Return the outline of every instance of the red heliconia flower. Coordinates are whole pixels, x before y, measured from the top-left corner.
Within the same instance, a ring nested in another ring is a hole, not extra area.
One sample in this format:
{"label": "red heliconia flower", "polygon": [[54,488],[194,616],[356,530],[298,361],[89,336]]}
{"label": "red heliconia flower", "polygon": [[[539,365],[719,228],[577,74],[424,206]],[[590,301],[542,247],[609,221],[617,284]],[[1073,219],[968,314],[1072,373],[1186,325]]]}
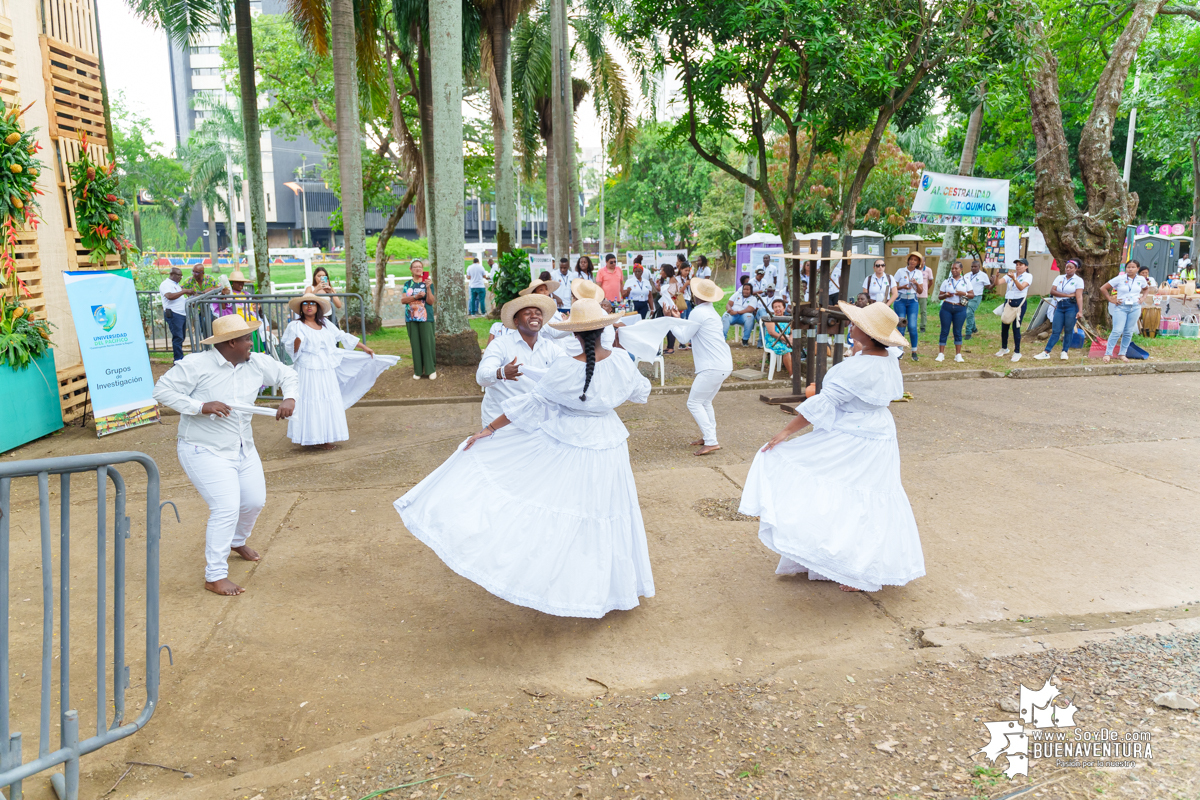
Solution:
{"label": "red heliconia flower", "polygon": [[116,202],[117,198],[115,195],[110,193],[106,195],[106,199],[110,202]]}
{"label": "red heliconia flower", "polygon": [[107,239],[111,231],[107,226],[103,225],[98,225],[93,227],[94,232],[95,232],[102,238]]}

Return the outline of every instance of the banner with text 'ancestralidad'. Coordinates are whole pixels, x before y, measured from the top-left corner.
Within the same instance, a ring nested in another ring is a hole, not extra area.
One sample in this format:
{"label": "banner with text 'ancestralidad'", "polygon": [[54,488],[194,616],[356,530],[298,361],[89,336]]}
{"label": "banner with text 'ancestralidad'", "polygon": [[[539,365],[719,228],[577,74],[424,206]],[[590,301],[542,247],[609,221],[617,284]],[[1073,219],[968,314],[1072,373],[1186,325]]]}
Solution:
{"label": "banner with text 'ancestralidad'", "polygon": [[1002,227],[1007,224],[1008,214],[1009,181],[927,172],[922,173],[909,217],[910,222],[923,224],[980,227]]}

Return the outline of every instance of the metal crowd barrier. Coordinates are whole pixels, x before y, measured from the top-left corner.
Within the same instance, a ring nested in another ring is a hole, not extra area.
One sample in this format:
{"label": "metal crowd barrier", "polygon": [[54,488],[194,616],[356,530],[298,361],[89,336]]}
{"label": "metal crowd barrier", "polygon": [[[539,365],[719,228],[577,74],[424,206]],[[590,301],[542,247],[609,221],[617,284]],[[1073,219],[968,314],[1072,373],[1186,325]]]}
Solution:
{"label": "metal crowd barrier", "polygon": [[164,311],[159,292],[155,290],[137,290],[137,298],[148,349],[151,352],[172,352],[172,348],[169,329],[164,316]]}
{"label": "metal crowd barrier", "polygon": [[[79,800],[79,758],[143,729],[157,708],[159,685],[159,612],[160,478],[157,466],[149,456],[138,452],[115,452],[0,464],[0,787],[10,787],[9,800],[21,800],[23,780],[62,764],[64,772],[49,775],[59,800]],[[10,495],[13,478],[36,477],[38,483],[43,614],[39,742],[37,758],[23,763],[21,733],[10,731]],[[72,707],[70,663],[71,475],[94,471],[97,478],[96,735],[79,741],[79,712]],[[126,514],[126,485],[115,464],[140,463],[147,473],[146,508],[146,701],[135,721],[125,723],[125,701],[131,675],[125,661],[126,540],[130,535],[130,521]],[[115,486],[113,540],[112,722],[108,718],[106,651],[108,640],[106,631],[108,562],[107,480]],[[60,610],[59,652],[54,656],[54,600],[49,475],[60,476],[59,582]],[[50,750],[52,664],[56,657],[59,663],[60,744],[57,750]]]}

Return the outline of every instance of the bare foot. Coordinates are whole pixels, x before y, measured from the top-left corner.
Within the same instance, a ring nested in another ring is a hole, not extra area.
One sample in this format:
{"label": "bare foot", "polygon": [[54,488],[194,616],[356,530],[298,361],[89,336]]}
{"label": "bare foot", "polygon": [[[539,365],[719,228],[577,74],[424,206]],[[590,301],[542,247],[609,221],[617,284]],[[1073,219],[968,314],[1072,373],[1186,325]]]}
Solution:
{"label": "bare foot", "polygon": [[235,584],[227,578],[223,578],[213,582],[204,582],[205,589],[216,594],[224,596],[234,596],[239,595],[245,591],[243,588]]}
{"label": "bare foot", "polygon": [[245,560],[253,562],[261,560],[261,556],[253,549],[244,545],[243,546],[230,548],[232,552],[236,553]]}
{"label": "bare foot", "polygon": [[705,443],[703,438],[690,442],[690,446],[701,446]]}
{"label": "bare foot", "polygon": [[863,591],[850,586],[844,585],[840,585],[839,587],[841,591],[846,592],[860,592]]}
{"label": "bare foot", "polygon": [[1103,363],[1110,363],[1111,359],[1111,357],[1107,354],[1103,356]]}
{"label": "bare foot", "polygon": [[1129,358],[1125,356],[1120,356],[1119,360],[1124,363],[1128,363],[1130,360]]}
{"label": "bare foot", "polygon": [[701,456],[706,455],[721,449],[720,445],[716,445],[708,446],[706,445],[699,450],[695,452],[695,456]]}

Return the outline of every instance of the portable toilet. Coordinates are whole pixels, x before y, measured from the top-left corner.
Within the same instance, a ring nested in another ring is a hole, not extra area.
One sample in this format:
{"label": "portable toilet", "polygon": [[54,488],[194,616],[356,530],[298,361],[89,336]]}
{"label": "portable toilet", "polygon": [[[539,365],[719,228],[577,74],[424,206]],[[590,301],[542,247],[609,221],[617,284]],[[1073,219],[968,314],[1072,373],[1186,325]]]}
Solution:
{"label": "portable toilet", "polygon": [[1179,244],[1176,240],[1184,237],[1175,237],[1165,234],[1145,234],[1136,237],[1131,251],[1130,258],[1139,262],[1141,266],[1149,268],[1151,276],[1157,281],[1161,283],[1169,273],[1175,271],[1177,262],[1177,253]]}
{"label": "portable toilet", "polygon": [[734,274],[734,287],[740,285],[740,278],[750,266],[749,261],[751,249],[768,245],[781,245],[781,239],[779,235],[762,232],[756,232],[740,239],[735,242],[736,247],[735,256],[736,268]]}

